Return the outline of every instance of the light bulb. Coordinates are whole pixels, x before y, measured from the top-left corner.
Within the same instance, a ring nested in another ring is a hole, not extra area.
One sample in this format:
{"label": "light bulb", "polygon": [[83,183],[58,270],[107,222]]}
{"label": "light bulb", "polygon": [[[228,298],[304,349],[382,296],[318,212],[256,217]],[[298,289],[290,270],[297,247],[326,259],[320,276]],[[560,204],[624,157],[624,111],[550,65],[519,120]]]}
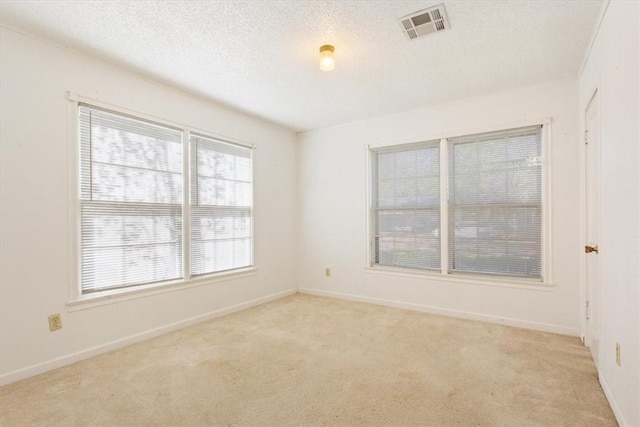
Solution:
{"label": "light bulb", "polygon": [[334,47],[330,45],[324,45],[320,47],[321,60],[320,58],[320,69],[323,71],[331,71],[335,68]]}

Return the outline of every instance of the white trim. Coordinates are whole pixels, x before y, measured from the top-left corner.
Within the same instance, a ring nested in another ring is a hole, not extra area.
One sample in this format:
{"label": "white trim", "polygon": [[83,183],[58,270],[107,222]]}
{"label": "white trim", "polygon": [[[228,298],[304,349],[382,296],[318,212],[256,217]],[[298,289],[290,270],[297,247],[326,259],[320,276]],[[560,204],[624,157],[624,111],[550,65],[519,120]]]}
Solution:
{"label": "white trim", "polygon": [[579,330],[576,328],[537,322],[527,321],[484,314],[443,308],[425,305],[378,298],[367,297],[330,291],[305,288],[299,288],[298,293],[333,298],[344,300],[369,303],[379,305],[452,317],[478,321],[547,332],[573,336],[578,336]]}
{"label": "white trim", "polygon": [[469,274],[443,274],[439,272],[398,267],[377,266],[365,267],[365,273],[389,275],[399,277],[414,278],[436,282],[444,282],[469,285],[481,285],[495,287],[504,287],[540,291],[552,291],[556,288],[554,284],[544,283],[537,279],[523,279],[515,277],[505,277],[488,275],[484,276]]}
{"label": "white trim", "polygon": [[[589,96],[583,106],[581,106],[579,135],[579,181],[580,184],[579,195],[580,210],[579,215],[579,247],[576,249],[580,252],[579,263],[579,276],[580,308],[579,306],[581,335],[584,339],[585,346],[589,347],[590,339],[589,340],[588,322],[586,315],[586,304],[590,297],[587,287],[587,263],[586,254],[583,249],[587,239],[586,234],[587,223],[586,219],[587,201],[587,195],[586,178],[587,174],[586,161],[586,145],[584,139],[587,128],[586,117],[588,109],[597,95],[601,99],[601,93],[600,76],[598,75],[590,91],[588,92]],[[598,114],[598,122],[601,123],[601,110],[599,107]]]}
{"label": "white trim", "polygon": [[168,292],[179,291],[201,286],[206,285],[249,277],[257,275],[257,269],[251,267],[247,268],[200,276],[186,280],[181,279],[167,282],[143,285],[81,295],[77,295],[74,299],[67,301],[68,312],[72,312],[81,310],[155,295]]}
{"label": "white trim", "polygon": [[251,238],[250,259],[250,263],[254,269],[258,269],[256,258],[256,234],[255,230],[256,206],[256,200],[255,196],[256,192],[255,173],[255,164],[254,157],[256,152],[255,145],[249,153],[251,162],[250,175],[251,173],[251,224],[250,222],[251,230]]}
{"label": "white trim", "polygon": [[552,161],[553,157],[551,154],[552,147],[551,136],[552,119],[548,117],[542,124],[542,145],[541,149],[542,153],[542,226],[542,245],[541,249],[542,253],[542,275],[543,283],[548,284],[553,283],[553,263],[552,251],[553,245],[552,238],[553,234],[552,207],[553,196],[552,173]]}
{"label": "white trim", "polygon": [[578,278],[579,282],[579,294],[580,308],[579,306],[581,336],[585,345],[588,346],[586,310],[586,302],[588,299],[588,293],[586,279],[586,255],[582,249],[586,241],[586,175],[586,145],[584,140],[586,128],[586,112],[595,95],[600,91],[600,78],[598,75],[594,87],[588,93],[590,94],[585,104],[580,106],[579,141],[578,139],[579,149],[579,204],[580,208],[579,217],[579,245],[577,249],[580,253]]}
{"label": "white trim", "polygon": [[196,316],[110,342],[74,353],[66,355],[41,363],[4,374],[0,378],[0,385],[4,385],[77,362],[104,353],[129,345],[156,337],[192,325],[250,308],[265,303],[285,297],[296,293],[295,289],[288,290],[279,292],[227,307],[218,309],[202,315]]}
{"label": "white trim", "polygon": [[365,266],[369,267],[373,265],[373,250],[374,252],[372,237],[374,232],[373,225],[374,224],[371,207],[372,199],[372,179],[371,164],[372,160],[371,153],[371,148],[369,144],[364,145],[365,155],[365,214],[365,226],[366,232],[364,241],[365,247]]}
{"label": "white trim", "polygon": [[80,285],[80,253],[79,248],[81,247],[80,224],[81,213],[80,208],[80,187],[79,183],[80,169],[80,152],[79,135],[78,102],[69,100],[68,105],[68,115],[67,119],[68,127],[68,167],[67,171],[68,175],[67,184],[68,197],[67,234],[69,238],[67,251],[68,257],[68,275],[67,279],[68,287],[67,301],[77,298],[81,294]]}
{"label": "white trim", "polygon": [[183,129],[182,132],[183,157],[182,162],[183,181],[182,222],[182,269],[183,267],[182,276],[187,281],[191,279],[191,225],[191,195],[192,191],[191,184],[191,174],[192,170],[191,159],[191,149],[190,132]]}
{"label": "white trim", "polygon": [[440,262],[440,275],[443,277],[448,277],[449,243],[449,174],[442,174],[443,164],[448,172],[448,140],[444,138],[440,140],[440,159],[439,166],[440,188]]}
{"label": "white trim", "polygon": [[598,379],[605,395],[620,427],[630,427],[631,425],[625,419],[623,413],[618,405],[610,388],[603,375],[598,371]]}

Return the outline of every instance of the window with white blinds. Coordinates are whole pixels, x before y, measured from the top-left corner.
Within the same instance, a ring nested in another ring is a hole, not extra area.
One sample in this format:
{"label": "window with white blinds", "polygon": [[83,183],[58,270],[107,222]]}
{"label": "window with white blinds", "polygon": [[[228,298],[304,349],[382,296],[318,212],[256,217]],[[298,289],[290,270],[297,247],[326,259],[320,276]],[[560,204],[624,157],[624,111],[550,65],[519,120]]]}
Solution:
{"label": "window with white blinds", "polygon": [[[542,279],[543,194],[542,189],[542,126],[527,127],[420,143],[371,149],[371,225],[371,265],[401,267],[440,271],[442,266],[448,266],[444,274],[472,273]],[[448,193],[441,197],[440,182],[447,183]],[[447,153],[448,161],[440,163],[441,148]]]}
{"label": "window with white blinds", "polygon": [[250,266],[252,250],[252,184],[251,149],[230,144],[217,140],[192,134],[190,139],[191,143],[191,205],[190,209],[191,223],[191,275],[196,275],[229,270]]}
{"label": "window with white blinds", "polygon": [[[80,292],[84,294],[163,282],[188,279],[192,276],[251,266],[251,210],[252,205],[251,182],[251,149],[199,136],[190,136],[192,153],[183,144],[184,130],[81,104],[78,109],[80,149]],[[188,192],[193,205],[184,210],[184,192]],[[185,176],[189,176],[189,188],[184,188]],[[190,271],[185,266],[185,255],[189,261]],[[183,233],[186,225],[190,231],[190,236]]]}
{"label": "window with white blinds", "polygon": [[449,139],[449,271],[454,272],[466,272],[533,277],[541,277],[542,211],[541,126],[530,127]]}
{"label": "window with white blinds", "polygon": [[372,196],[373,248],[374,263],[381,265],[425,269],[440,269],[440,156],[439,141],[434,141],[372,150],[373,192]]}

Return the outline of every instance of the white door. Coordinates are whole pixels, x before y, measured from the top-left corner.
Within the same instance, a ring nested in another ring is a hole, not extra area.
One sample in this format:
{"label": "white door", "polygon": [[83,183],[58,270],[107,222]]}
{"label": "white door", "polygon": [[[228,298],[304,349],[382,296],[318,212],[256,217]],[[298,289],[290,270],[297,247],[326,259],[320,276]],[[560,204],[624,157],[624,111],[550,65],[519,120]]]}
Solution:
{"label": "white door", "polygon": [[587,343],[597,368],[599,368],[599,352],[600,320],[599,316],[600,290],[599,260],[598,251],[600,216],[600,164],[599,155],[600,151],[599,128],[599,97],[596,91],[585,112],[586,173],[586,205],[586,240],[585,244],[586,260],[587,310]]}

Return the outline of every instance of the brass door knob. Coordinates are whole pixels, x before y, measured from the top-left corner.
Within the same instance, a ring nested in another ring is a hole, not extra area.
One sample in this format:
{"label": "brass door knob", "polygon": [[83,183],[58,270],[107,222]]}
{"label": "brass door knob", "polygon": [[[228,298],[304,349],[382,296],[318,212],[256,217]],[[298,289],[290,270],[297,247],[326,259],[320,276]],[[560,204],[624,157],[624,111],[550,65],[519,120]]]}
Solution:
{"label": "brass door knob", "polygon": [[592,246],[586,245],[585,248],[585,253],[591,253],[593,252],[598,253],[598,246]]}

